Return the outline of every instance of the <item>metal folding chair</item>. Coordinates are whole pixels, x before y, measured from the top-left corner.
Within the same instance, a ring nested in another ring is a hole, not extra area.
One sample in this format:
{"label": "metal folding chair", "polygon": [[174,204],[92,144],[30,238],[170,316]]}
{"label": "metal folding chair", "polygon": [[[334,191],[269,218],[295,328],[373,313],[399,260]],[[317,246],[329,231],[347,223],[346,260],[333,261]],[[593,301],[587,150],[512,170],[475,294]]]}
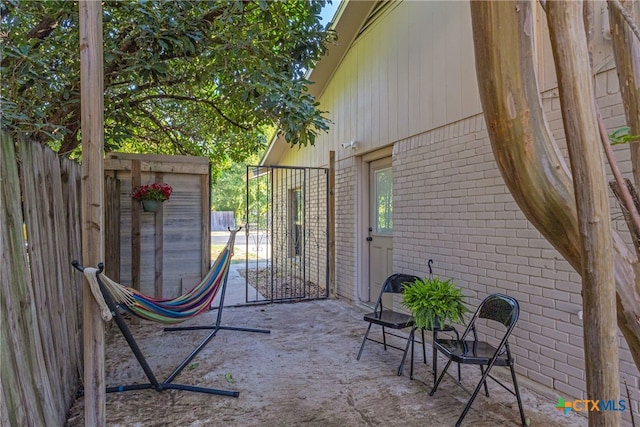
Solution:
{"label": "metal folding chair", "polygon": [[[364,315],[364,320],[369,323],[356,360],[360,360],[364,348],[367,341],[372,341],[383,345],[385,350],[389,347],[403,351],[403,356],[397,372],[398,377],[402,375],[406,357],[410,347],[414,340],[414,318],[409,314],[394,311],[384,307],[383,299],[384,295],[400,294],[403,292],[405,283],[409,283],[419,279],[417,276],[402,274],[393,274],[386,279],[383,285],[373,312]],[[382,326],[382,342],[369,336],[371,328],[374,324]],[[404,348],[391,344],[387,342],[387,334],[402,339],[406,339],[406,344]],[[387,331],[387,328],[394,330],[399,330],[407,328],[412,328],[409,337]],[[423,356],[426,361],[426,353],[424,341],[424,332],[422,331]]]}
{"label": "metal folding chair", "polygon": [[[516,377],[513,358],[509,346],[508,339],[515,326],[519,316],[519,304],[514,298],[500,294],[494,294],[489,296],[481,303],[460,339],[435,339],[434,348],[448,359],[446,366],[438,378],[429,394],[432,396],[436,391],[448,369],[452,363],[479,365],[482,374],[480,380],[456,423],[456,427],[460,426],[481,388],[484,387],[486,396],[490,396],[486,381],[489,377],[516,397],[521,418],[522,426],[527,426]],[[478,340],[476,322],[480,319],[486,319],[504,325],[505,331],[498,345],[494,346],[487,342]],[[513,389],[502,383],[489,373],[494,366],[509,366],[513,383]],[[437,372],[437,366],[434,365],[434,371]],[[437,363],[436,357],[433,363]]]}

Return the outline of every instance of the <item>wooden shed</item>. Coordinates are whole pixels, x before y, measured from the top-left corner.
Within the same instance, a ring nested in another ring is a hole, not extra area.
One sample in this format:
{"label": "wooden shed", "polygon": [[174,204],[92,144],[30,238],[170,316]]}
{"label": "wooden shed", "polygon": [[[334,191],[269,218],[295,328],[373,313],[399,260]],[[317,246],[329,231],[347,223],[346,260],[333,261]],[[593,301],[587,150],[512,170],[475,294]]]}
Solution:
{"label": "wooden shed", "polygon": [[[210,165],[209,159],[202,157],[115,153],[108,153],[104,162],[106,180],[105,191],[106,264],[108,274],[115,277],[119,282],[133,287],[150,296],[170,298],[181,294],[209,270],[210,262]],[[154,182],[165,182],[174,189],[170,199],[164,202],[158,212],[144,212],[140,202],[131,198],[132,189],[141,184],[150,184]]]}

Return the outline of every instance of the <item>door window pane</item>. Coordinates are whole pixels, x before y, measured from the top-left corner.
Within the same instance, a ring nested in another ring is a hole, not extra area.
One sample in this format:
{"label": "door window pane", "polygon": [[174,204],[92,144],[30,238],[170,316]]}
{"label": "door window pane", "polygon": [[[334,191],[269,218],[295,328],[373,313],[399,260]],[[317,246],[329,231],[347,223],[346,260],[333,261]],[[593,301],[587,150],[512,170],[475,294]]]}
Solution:
{"label": "door window pane", "polygon": [[376,232],[386,234],[392,234],[393,224],[392,214],[393,206],[392,193],[393,195],[392,178],[392,168],[386,168],[374,171],[375,198],[376,196],[375,211],[376,219],[375,223],[376,227]]}

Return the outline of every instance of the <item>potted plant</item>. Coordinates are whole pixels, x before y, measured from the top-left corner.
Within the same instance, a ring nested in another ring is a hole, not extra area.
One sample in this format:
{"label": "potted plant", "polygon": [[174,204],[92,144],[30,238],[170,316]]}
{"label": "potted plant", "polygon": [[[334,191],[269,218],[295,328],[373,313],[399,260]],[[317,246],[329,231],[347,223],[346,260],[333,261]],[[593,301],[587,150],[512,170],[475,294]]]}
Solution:
{"label": "potted plant", "polygon": [[161,203],[169,199],[173,191],[171,186],[165,183],[152,183],[138,186],[134,188],[131,194],[132,198],[141,202],[145,211],[150,212],[155,212],[159,210]]}
{"label": "potted plant", "polygon": [[451,279],[443,280],[436,277],[429,277],[406,284],[403,293],[403,305],[407,307],[412,313],[415,320],[415,326],[419,328],[430,330],[441,328],[452,323],[462,323],[464,313],[469,311],[462,299],[464,298],[460,288],[456,287]]}

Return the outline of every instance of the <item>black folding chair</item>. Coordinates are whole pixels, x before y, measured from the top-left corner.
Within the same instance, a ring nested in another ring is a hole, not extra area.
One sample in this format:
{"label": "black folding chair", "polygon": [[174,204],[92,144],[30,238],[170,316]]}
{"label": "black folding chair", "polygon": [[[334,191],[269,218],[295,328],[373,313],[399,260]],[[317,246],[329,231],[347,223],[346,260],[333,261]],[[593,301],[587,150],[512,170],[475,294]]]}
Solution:
{"label": "black folding chair", "polygon": [[[404,284],[412,282],[420,278],[416,276],[404,274],[393,274],[386,279],[383,285],[373,312],[364,315],[364,320],[369,323],[356,360],[360,360],[365,345],[367,341],[372,341],[383,345],[385,350],[389,347],[403,351],[403,356],[397,373],[398,377],[402,375],[407,353],[411,344],[413,343],[415,330],[413,329],[414,323],[413,317],[409,314],[394,311],[384,307],[383,300],[384,295],[402,294],[404,290]],[[370,330],[373,324],[382,326],[382,341],[369,337]],[[387,335],[389,335],[407,340],[405,347],[402,348],[387,342]],[[407,328],[411,328],[409,338],[386,330],[388,328],[394,330],[399,330]],[[424,331],[422,331],[423,356],[426,362],[426,353],[424,341]]]}
{"label": "black folding chair", "polygon": [[[489,394],[486,379],[491,378],[516,397],[520,414],[522,425],[526,427],[526,423],[514,367],[514,360],[510,351],[508,339],[515,326],[519,316],[519,303],[513,298],[500,294],[494,294],[489,296],[481,303],[460,339],[435,339],[434,348],[445,356],[448,361],[443,371],[438,378],[429,394],[432,396],[452,363],[479,365],[482,375],[480,380],[456,423],[456,427],[460,426],[478,393],[483,386],[487,397]],[[506,328],[499,344],[495,347],[487,342],[478,340],[476,323],[477,319],[486,319],[503,324]],[[491,369],[495,366],[509,366],[513,383],[513,390],[498,380],[490,374]],[[437,373],[437,365],[433,368]],[[433,361],[437,363],[437,358]]]}

